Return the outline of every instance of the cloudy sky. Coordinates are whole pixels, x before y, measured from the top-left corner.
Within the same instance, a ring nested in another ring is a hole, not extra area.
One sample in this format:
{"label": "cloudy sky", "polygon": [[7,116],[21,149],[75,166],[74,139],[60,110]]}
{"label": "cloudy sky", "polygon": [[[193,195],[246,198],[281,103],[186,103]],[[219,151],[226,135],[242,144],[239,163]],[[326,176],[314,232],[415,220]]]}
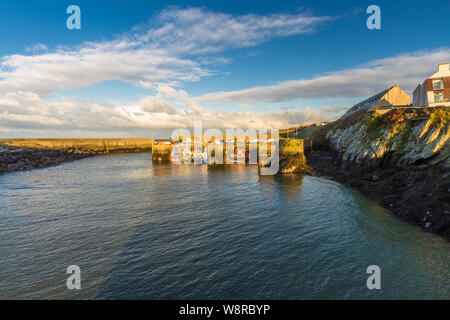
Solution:
{"label": "cloudy sky", "polygon": [[[1,0],[0,8],[0,137],[165,137],[178,128],[190,128],[195,120],[202,120],[206,128],[283,128],[295,124],[334,119],[355,103],[394,84],[410,92],[425,78],[436,71],[438,63],[450,61],[450,1],[428,1],[412,5],[410,1],[378,1],[381,11],[381,30],[368,30],[366,8],[373,3],[364,1],[182,1],[178,2],[82,0],[73,1],[53,0],[39,1]],[[76,3],[81,9],[81,30],[66,29],[67,7]]]}

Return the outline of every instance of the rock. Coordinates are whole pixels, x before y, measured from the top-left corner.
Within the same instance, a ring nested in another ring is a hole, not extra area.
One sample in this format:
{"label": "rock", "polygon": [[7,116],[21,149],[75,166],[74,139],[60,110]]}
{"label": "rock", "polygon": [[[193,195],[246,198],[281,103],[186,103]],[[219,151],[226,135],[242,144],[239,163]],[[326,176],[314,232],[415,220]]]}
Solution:
{"label": "rock", "polygon": [[0,147],[2,151],[0,154],[0,173],[31,169],[36,168],[41,168],[62,163],[96,155],[97,153],[91,150],[85,150],[78,148],[73,148],[61,150],[35,149],[9,149]]}
{"label": "rock", "polygon": [[19,170],[23,170],[26,164],[24,163],[26,162],[20,161],[18,163],[17,161],[16,168]]}
{"label": "rock", "polygon": [[383,159],[384,158],[371,158],[368,163],[368,166],[371,168],[378,168],[380,165]]}
{"label": "rock", "polygon": [[[390,158],[386,160],[392,165],[423,163],[428,161],[437,162],[448,158],[448,140],[450,136],[446,128],[449,111],[436,109],[430,111],[426,110],[411,114],[408,118],[398,122],[387,120],[393,114],[402,112],[394,109],[387,116],[383,116],[376,126],[372,129],[369,125],[372,120],[380,116],[375,113],[373,116],[368,113],[362,116],[344,119],[346,121],[337,121],[329,131],[326,136],[331,146],[338,152],[344,152],[343,159],[361,163],[366,161],[371,168],[377,168],[385,158]],[[431,122],[437,118],[442,119],[438,127],[434,128]]]}

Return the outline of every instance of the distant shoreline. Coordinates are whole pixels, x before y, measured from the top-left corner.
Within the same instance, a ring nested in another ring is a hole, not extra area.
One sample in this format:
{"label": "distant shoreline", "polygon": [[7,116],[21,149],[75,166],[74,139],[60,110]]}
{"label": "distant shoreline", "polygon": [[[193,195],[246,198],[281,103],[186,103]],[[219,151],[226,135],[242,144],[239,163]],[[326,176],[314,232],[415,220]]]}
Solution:
{"label": "distant shoreline", "polygon": [[151,152],[153,140],[136,138],[137,139],[0,139],[0,174],[11,172],[42,168],[58,165],[62,163],[78,160],[99,155],[117,153],[130,153]]}

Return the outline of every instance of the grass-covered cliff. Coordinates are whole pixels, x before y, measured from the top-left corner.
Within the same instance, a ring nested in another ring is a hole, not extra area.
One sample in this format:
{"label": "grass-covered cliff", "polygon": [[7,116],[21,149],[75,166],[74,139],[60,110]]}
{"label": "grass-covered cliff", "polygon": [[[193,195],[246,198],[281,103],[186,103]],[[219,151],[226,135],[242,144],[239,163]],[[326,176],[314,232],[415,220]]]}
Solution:
{"label": "grass-covered cliff", "polygon": [[377,166],[382,162],[386,165],[398,165],[396,166],[419,164],[432,164],[443,163],[450,167],[449,159],[450,151],[448,142],[450,135],[449,125],[450,121],[450,108],[429,108],[427,109],[394,109],[386,112],[381,110],[370,113],[365,112],[335,122],[327,132],[326,137],[331,147],[342,153],[343,160],[355,162],[359,164],[367,163],[372,166]]}

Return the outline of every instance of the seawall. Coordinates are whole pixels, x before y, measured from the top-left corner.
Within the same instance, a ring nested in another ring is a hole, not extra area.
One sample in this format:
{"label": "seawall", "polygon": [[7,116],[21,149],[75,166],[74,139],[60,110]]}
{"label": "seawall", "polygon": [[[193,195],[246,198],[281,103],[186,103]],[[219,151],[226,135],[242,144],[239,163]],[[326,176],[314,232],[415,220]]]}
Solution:
{"label": "seawall", "polygon": [[311,169],[308,167],[306,158],[304,152],[304,139],[290,139],[280,138],[280,173],[311,173]]}
{"label": "seawall", "polygon": [[32,149],[41,149],[62,150],[70,148],[74,148],[88,150],[101,154],[128,152],[148,152],[152,150],[152,146],[153,140],[145,138],[93,138],[91,139],[0,139],[0,146],[8,147]]}
{"label": "seawall", "polygon": [[[279,153],[279,173],[310,173],[311,171],[307,165],[304,150],[304,142],[302,139],[280,138]],[[173,145],[159,144],[154,144],[152,151],[153,163],[171,163],[171,154]],[[258,165],[262,167],[270,165],[270,158],[262,159],[258,156]],[[226,146],[224,146],[223,154],[224,164],[227,164]],[[245,148],[248,153],[249,149],[248,144]],[[257,148],[257,153],[259,152],[259,148]],[[246,162],[250,161],[246,158]]]}

